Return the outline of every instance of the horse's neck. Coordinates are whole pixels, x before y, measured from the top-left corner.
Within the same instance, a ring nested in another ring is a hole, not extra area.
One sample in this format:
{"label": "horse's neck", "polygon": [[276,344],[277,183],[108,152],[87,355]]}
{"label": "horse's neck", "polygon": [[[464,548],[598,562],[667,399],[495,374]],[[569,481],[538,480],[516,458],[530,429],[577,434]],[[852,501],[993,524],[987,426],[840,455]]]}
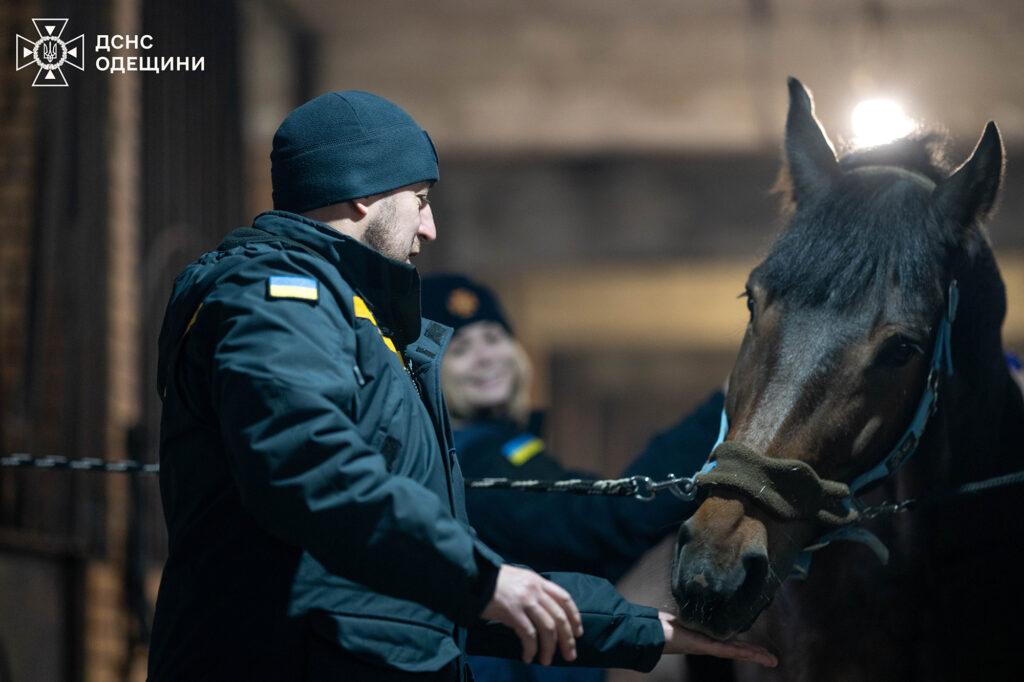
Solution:
{"label": "horse's neck", "polygon": [[939,428],[931,446],[941,451],[945,466],[938,467],[947,483],[962,483],[966,480],[995,475],[1013,467],[1014,460],[1024,467],[1024,459],[1013,450],[1012,438],[1023,417],[1020,396],[1006,366],[1001,340],[1001,329],[1006,310],[1005,289],[993,255],[987,244],[981,244],[968,269],[961,273],[959,309],[953,332],[954,376],[945,381],[940,400]]}
{"label": "horse's neck", "polygon": [[948,455],[952,460],[949,472],[953,478],[952,483],[962,483],[972,478],[993,476],[1024,468],[1024,450],[1020,447],[1024,422],[1024,406],[1020,391],[1004,365],[991,372],[985,381],[972,381],[949,401],[950,409],[946,414]]}
{"label": "horse's neck", "polygon": [[1024,450],[1021,446],[1024,441],[1024,392],[1018,384],[1009,374],[1007,370],[1002,408],[1002,418],[998,426],[1001,455],[1000,459],[1006,466],[1006,470],[1017,470],[1024,469]]}
{"label": "horse's neck", "polygon": [[[1001,278],[989,251],[975,261],[976,267],[960,280],[960,304],[953,331],[954,375],[943,377],[939,393],[938,412],[929,422],[918,451],[887,487],[886,494],[897,499],[917,498],[926,500],[951,491],[966,483],[979,481],[1024,468],[1024,457],[1020,446],[1024,407],[1003,356],[1000,331],[1005,311],[1005,295]],[[948,503],[934,513],[916,512],[894,524],[891,539],[897,560],[908,560],[914,567],[933,553],[948,557],[951,547],[966,548],[989,540],[971,524],[983,523],[992,503],[1000,506],[1007,495],[985,495],[968,503]]]}
{"label": "horse's neck", "polygon": [[[962,485],[1024,469],[1024,451],[1019,445],[1024,437],[1024,404],[1004,359],[1000,330],[1006,307],[1002,282],[992,260],[990,267],[961,280],[960,308],[953,331],[954,376],[944,378],[940,391],[939,411],[928,425],[919,451],[894,481],[891,492],[898,498],[929,498],[949,492]],[[1008,507],[1015,498],[1016,490],[988,491],[976,497],[958,499],[927,511],[914,512],[893,526],[896,558],[913,572],[935,561],[948,562],[951,557],[975,556],[997,545],[999,527],[989,521],[1016,512]]]}

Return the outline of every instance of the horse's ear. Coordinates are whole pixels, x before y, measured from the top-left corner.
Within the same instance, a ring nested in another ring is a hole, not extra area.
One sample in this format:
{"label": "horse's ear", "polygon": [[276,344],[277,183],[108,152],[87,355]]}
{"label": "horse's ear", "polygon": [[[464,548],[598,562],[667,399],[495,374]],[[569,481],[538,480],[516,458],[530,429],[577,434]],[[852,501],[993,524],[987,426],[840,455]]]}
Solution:
{"label": "horse's ear", "polygon": [[805,199],[827,189],[838,172],[838,165],[833,146],[815,116],[813,102],[810,92],[795,78],[789,77],[788,84],[790,102],[785,131],[785,153],[792,184],[793,198],[798,205]]}
{"label": "horse's ear", "polygon": [[964,228],[971,225],[976,221],[987,218],[995,204],[1002,181],[1004,166],[1004,150],[1000,134],[994,122],[989,121],[974,151],[968,160],[935,188],[933,196],[939,211]]}

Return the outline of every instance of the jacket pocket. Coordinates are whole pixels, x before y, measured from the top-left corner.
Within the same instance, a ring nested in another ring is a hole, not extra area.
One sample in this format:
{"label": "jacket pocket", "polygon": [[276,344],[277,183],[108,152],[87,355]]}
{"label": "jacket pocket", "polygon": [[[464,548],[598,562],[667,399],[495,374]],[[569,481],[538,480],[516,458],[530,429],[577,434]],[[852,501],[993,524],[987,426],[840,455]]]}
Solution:
{"label": "jacket pocket", "polygon": [[439,670],[461,653],[452,638],[452,633],[430,624],[395,618],[319,611],[310,614],[312,629],[315,634],[332,642],[349,655],[369,664],[411,672],[427,672]]}

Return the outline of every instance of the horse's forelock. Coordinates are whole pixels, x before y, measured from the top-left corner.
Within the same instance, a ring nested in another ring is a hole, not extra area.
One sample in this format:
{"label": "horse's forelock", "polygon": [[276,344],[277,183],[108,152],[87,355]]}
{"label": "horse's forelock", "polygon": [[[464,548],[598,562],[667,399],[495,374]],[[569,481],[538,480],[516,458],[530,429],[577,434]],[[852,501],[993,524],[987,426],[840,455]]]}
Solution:
{"label": "horse's forelock", "polygon": [[839,162],[841,170],[850,170],[867,166],[892,166],[924,175],[937,184],[949,176],[952,169],[946,158],[946,151],[949,145],[949,135],[937,129],[929,129],[920,131],[887,144],[859,149],[852,149],[841,155]]}
{"label": "horse's forelock", "polygon": [[[841,175],[829,190],[789,212],[789,224],[756,274],[774,294],[798,305],[831,307],[840,310],[860,305],[877,306],[879,299],[895,286],[912,294],[905,303],[912,311],[929,309],[956,239],[930,209],[930,184],[941,182],[949,173],[943,157],[944,136],[934,131],[911,136],[886,145],[851,152],[840,158]],[[784,169],[777,188],[785,193],[788,181]]]}
{"label": "horse's forelock", "polygon": [[[865,148],[848,148],[841,153],[838,163],[841,171],[849,171],[872,166],[894,167],[922,175],[937,184],[948,177],[952,170],[946,154],[950,141],[948,133],[936,128],[920,130],[912,134],[883,145]],[[787,163],[783,163],[771,192],[779,198],[783,217],[789,219],[796,211],[792,175]]]}

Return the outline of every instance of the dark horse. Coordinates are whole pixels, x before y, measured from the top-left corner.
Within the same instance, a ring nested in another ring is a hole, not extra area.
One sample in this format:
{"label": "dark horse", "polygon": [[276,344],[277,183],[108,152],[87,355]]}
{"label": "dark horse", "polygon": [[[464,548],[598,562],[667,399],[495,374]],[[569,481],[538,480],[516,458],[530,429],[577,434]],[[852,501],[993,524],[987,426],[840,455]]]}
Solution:
{"label": "dark horse", "polygon": [[[1000,331],[1006,308],[1005,289],[981,223],[993,209],[1003,175],[1003,147],[997,128],[990,122],[971,157],[952,174],[940,157],[937,135],[920,135],[838,157],[814,115],[810,94],[792,78],[785,141],[789,224],[765,260],[750,273],[746,294],[751,318],[729,383],[726,442],[717,448],[724,469],[732,467],[679,532],[671,586],[685,624],[720,638],[747,631],[779,652],[781,664],[775,672],[740,668],[740,678],[813,681],[1024,680],[1024,513],[1022,489],[1005,488],[907,513],[858,522],[881,538],[892,552],[885,566],[864,545],[838,541],[818,551],[806,581],[787,580],[803,549],[815,543],[829,527],[842,527],[852,519],[846,485],[887,458],[917,415],[930,374],[939,379],[937,404],[917,448],[902,467],[864,491],[860,502],[935,496],[960,485],[1024,468],[1024,402],[1005,364]],[[960,296],[951,334],[952,367],[930,372],[932,357],[943,357],[941,332],[954,288]]]}

